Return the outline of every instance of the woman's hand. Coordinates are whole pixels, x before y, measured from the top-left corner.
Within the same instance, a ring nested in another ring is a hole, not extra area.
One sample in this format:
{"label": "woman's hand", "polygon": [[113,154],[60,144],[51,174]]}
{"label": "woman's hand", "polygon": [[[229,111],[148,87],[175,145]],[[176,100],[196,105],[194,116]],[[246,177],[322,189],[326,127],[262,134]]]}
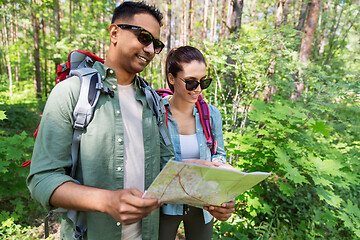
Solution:
{"label": "woman's hand", "polygon": [[217,219],[221,221],[225,221],[228,220],[234,210],[235,205],[234,201],[229,201],[231,202],[222,203],[222,205],[220,206],[205,206],[204,209],[206,210],[213,216]]}
{"label": "woman's hand", "polygon": [[217,165],[215,163],[208,161],[200,159],[196,159],[198,160],[183,160],[183,162],[186,162],[195,164],[207,166],[212,167],[217,167]]}
{"label": "woman's hand", "polygon": [[220,159],[215,159],[211,162],[215,164],[212,166],[225,168],[227,169],[232,170],[237,170],[234,167]]}

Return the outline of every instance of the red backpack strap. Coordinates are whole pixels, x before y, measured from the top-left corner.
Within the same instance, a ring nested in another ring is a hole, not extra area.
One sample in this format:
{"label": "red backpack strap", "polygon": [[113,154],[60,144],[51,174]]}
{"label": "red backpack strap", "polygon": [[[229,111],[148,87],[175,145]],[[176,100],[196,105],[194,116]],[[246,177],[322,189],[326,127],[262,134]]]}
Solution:
{"label": "red backpack strap", "polygon": [[160,97],[164,97],[169,95],[173,95],[173,92],[169,89],[157,89],[156,92]]}
{"label": "red backpack strap", "polygon": [[207,141],[207,143],[210,147],[211,152],[212,154],[216,154],[217,150],[217,141],[215,140],[212,132],[211,123],[210,113],[208,105],[203,99],[201,95],[199,95],[198,102],[197,100],[196,105],[198,109],[200,117],[200,120],[203,127],[204,133],[206,137]]}

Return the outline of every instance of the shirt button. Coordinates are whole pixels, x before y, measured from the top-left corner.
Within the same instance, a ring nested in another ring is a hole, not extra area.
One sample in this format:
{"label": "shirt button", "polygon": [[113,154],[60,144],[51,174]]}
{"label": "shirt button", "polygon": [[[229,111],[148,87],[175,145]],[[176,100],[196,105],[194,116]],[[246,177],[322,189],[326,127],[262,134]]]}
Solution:
{"label": "shirt button", "polygon": [[120,113],[119,109],[118,111],[117,109],[116,114],[119,115]]}
{"label": "shirt button", "polygon": [[119,222],[117,222],[116,225],[119,226],[122,224]]}
{"label": "shirt button", "polygon": [[123,141],[121,140],[123,139],[119,138],[116,140],[120,143]]}
{"label": "shirt button", "polygon": [[115,72],[112,70],[110,70],[109,73],[112,74]]}
{"label": "shirt button", "polygon": [[114,89],[116,89],[116,85],[112,85],[112,89],[116,90]]}
{"label": "shirt button", "polygon": [[118,168],[115,170],[120,171],[123,169],[121,167],[116,167]]}

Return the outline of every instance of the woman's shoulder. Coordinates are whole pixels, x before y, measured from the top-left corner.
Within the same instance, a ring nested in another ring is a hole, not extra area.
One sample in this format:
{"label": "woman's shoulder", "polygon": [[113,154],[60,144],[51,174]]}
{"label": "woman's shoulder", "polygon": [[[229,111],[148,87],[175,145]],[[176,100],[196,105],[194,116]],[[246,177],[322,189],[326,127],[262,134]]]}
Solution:
{"label": "woman's shoulder", "polygon": [[208,104],[209,109],[210,113],[210,115],[215,114],[216,115],[220,115],[221,116],[220,110],[216,107],[210,104]]}

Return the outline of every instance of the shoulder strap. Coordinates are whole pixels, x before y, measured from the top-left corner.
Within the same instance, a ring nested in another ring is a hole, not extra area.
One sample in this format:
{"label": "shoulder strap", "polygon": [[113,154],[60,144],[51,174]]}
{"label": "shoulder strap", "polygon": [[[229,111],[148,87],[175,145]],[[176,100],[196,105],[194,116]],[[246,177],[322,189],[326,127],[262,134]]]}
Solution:
{"label": "shoulder strap", "polygon": [[217,143],[214,137],[211,126],[211,122],[210,113],[208,105],[203,99],[201,95],[199,95],[198,100],[196,103],[196,105],[198,109],[200,117],[201,123],[203,127],[204,133],[206,137],[207,141],[208,146],[209,145],[212,155],[216,154],[217,150],[216,147]]}
{"label": "shoulder strap", "polygon": [[164,113],[165,113],[165,109],[162,98],[158,95],[152,87],[140,76],[138,76],[138,77],[140,81],[140,86],[146,97],[147,102],[150,108],[153,112],[156,118],[160,133],[165,142],[166,146],[170,145],[170,141],[168,135],[167,135],[163,126],[163,122],[162,118]]}

